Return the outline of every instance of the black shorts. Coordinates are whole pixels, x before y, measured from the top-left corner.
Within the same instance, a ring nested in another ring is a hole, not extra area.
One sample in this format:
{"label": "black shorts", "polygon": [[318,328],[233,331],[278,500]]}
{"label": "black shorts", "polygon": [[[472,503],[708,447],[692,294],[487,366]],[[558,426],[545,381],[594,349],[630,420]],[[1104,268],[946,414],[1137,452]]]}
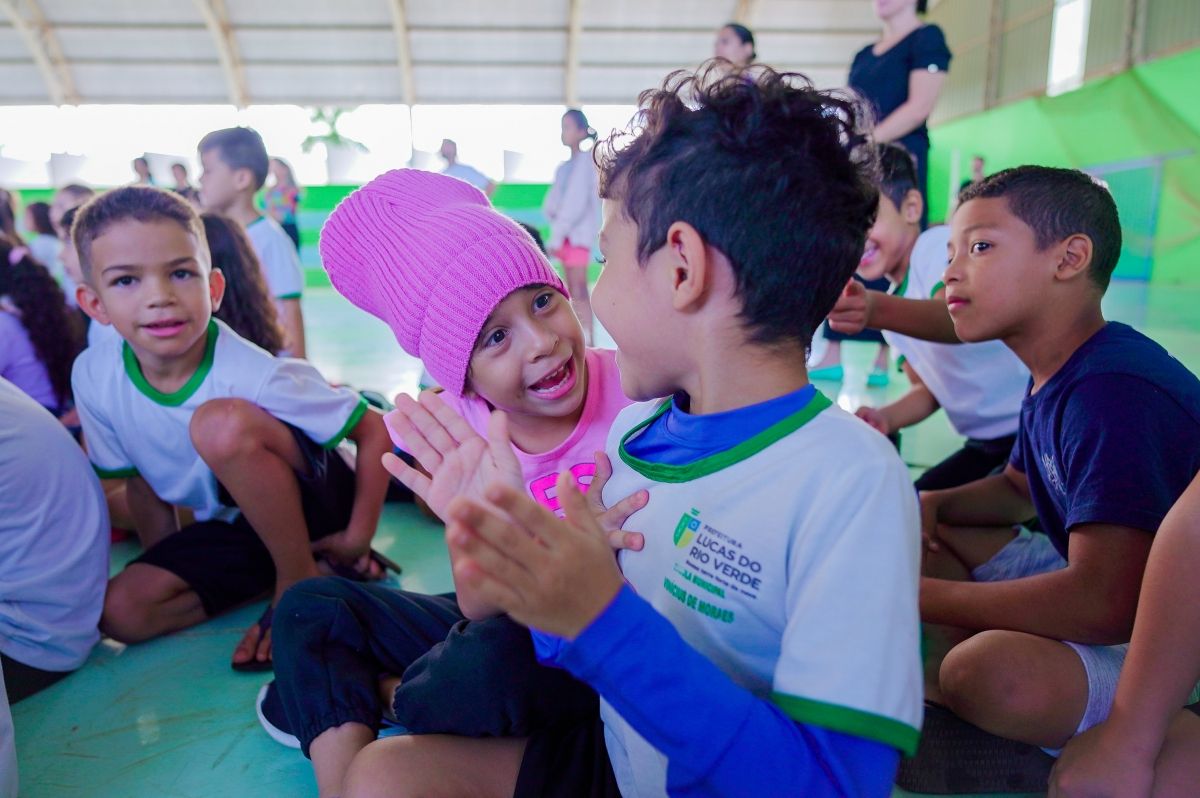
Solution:
{"label": "black shorts", "polygon": [[[163,568],[181,578],[198,596],[207,615],[211,617],[272,590],[275,583],[275,568],[269,552],[244,516],[240,514],[231,522],[211,520],[194,523],[167,537],[131,562]],[[346,528],[352,511],[356,487],[355,473],[335,449],[325,450],[301,431],[288,425],[307,465],[306,473],[297,473],[303,512],[310,540],[317,540]],[[218,484],[218,501],[227,506],[235,506],[225,487]]]}
{"label": "black shorts", "polygon": [[529,737],[518,775],[513,798],[622,798],[608,756],[604,738],[604,726],[598,712],[592,720],[574,725],[555,727],[536,732]]}

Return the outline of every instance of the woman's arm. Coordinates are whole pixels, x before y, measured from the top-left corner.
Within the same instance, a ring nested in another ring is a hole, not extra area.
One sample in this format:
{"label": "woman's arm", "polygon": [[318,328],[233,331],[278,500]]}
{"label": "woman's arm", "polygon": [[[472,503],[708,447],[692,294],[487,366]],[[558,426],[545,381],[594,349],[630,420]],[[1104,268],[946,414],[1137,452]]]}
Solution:
{"label": "woman's arm", "polygon": [[876,125],[874,133],[877,142],[889,142],[894,141],[915,130],[925,123],[936,105],[946,74],[942,71],[914,70],[909,74],[909,84],[908,99],[885,118]]}

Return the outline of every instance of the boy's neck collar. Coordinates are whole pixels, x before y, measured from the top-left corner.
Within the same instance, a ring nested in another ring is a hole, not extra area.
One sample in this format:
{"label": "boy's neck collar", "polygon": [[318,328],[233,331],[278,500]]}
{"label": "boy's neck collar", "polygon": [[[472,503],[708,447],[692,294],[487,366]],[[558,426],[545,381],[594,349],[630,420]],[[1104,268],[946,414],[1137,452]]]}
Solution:
{"label": "boy's neck collar", "polygon": [[1108,325],[1098,304],[1093,307],[1089,306],[1073,314],[1060,314],[1042,328],[1023,335],[1009,336],[1003,341],[1030,370],[1033,382],[1031,393],[1035,394],[1061,370],[1080,347]]}
{"label": "boy's neck collar", "polygon": [[248,227],[263,217],[263,215],[253,203],[253,199],[245,203],[240,201],[230,208],[227,214],[229,216],[244,227]]}
{"label": "boy's neck collar", "polygon": [[[160,391],[146,376],[142,361],[150,358],[140,358],[128,342],[123,342],[122,349],[123,364],[127,376],[139,392],[159,404],[166,406],[180,406],[196,392],[207,377],[213,365],[216,343],[219,336],[219,329],[215,319],[210,318],[204,335],[181,357],[160,364],[151,370],[159,372],[153,376],[159,382],[174,382],[183,378],[181,385],[173,391]],[[187,363],[193,357],[197,357],[195,364]]]}

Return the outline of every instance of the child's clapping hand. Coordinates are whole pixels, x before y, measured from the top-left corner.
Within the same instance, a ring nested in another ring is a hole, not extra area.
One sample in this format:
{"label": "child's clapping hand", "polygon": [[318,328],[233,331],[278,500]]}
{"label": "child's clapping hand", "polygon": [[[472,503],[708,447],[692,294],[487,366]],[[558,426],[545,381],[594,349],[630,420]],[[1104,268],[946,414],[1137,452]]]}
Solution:
{"label": "child's clapping hand", "polygon": [[555,489],[567,518],[560,519],[517,488],[498,482],[485,488],[486,504],[467,498],[453,500],[448,510],[447,541],[451,550],[456,582],[468,585],[476,593],[522,623],[572,641],[606,608],[624,583],[609,543],[609,532],[604,529],[569,473],[561,473]]}
{"label": "child's clapping hand", "polygon": [[[403,394],[396,397],[396,409],[384,417],[393,439],[399,438],[428,474],[412,467],[391,453],[383,455],[383,464],[389,472],[421,498],[438,517],[447,520],[446,511],[451,501],[460,495],[486,504],[485,490],[490,484],[499,483],[512,487],[519,492],[524,490],[521,466],[512,448],[505,414],[497,410],[491,414],[486,441],[476,433],[464,419],[435,393],[426,390],[417,401]],[[649,494],[642,489],[607,508],[603,502],[603,488],[612,474],[611,462],[603,452],[596,452],[596,472],[589,486],[585,503],[606,535],[613,550],[641,550],[645,540],[640,533],[623,531],[621,527],[630,516],[645,506]]]}
{"label": "child's clapping hand", "polygon": [[419,402],[404,394],[396,396],[396,409],[385,416],[385,422],[394,440],[399,439],[427,473],[413,468],[391,453],[383,455],[383,465],[390,473],[422,499],[437,516],[445,521],[448,504],[458,495],[482,499],[485,486],[498,482],[522,489],[522,470],[510,442],[505,414],[499,412],[491,414],[486,441],[473,430],[469,424],[436,393],[426,391],[421,393]]}

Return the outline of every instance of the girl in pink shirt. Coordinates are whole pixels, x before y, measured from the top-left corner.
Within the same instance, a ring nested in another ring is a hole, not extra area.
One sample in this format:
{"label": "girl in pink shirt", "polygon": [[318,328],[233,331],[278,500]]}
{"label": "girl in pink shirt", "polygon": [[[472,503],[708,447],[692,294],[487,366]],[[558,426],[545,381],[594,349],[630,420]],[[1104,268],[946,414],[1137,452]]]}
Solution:
{"label": "girl in pink shirt", "polygon": [[[455,495],[474,494],[498,477],[521,483],[543,506],[559,511],[553,485],[560,471],[569,471],[582,489],[602,485],[612,471],[602,452],[611,422],[628,401],[621,391],[614,351],[588,349],[565,287],[529,234],[493,209],[479,190],[454,178],[415,170],[397,170],[380,176],[350,195],[331,215],[320,235],[321,257],[334,286],[352,302],[388,324],[404,351],[420,358],[445,392],[397,397],[397,410],[385,418],[395,443],[423,465],[422,473],[389,454],[384,463],[441,517]],[[395,718],[411,732],[510,737],[596,712],[595,693],[562,671],[537,665],[528,632],[470,594],[427,596],[325,577],[297,584],[283,596],[275,613],[273,651],[277,681],[260,691],[259,718],[275,739],[300,748],[312,759],[321,796],[338,794],[353,755],[375,738],[382,715]],[[640,535],[618,531],[625,518],[645,503],[645,495],[635,494],[608,511],[606,524],[617,546],[640,548]],[[594,507],[600,513],[599,490],[593,491]]]}

